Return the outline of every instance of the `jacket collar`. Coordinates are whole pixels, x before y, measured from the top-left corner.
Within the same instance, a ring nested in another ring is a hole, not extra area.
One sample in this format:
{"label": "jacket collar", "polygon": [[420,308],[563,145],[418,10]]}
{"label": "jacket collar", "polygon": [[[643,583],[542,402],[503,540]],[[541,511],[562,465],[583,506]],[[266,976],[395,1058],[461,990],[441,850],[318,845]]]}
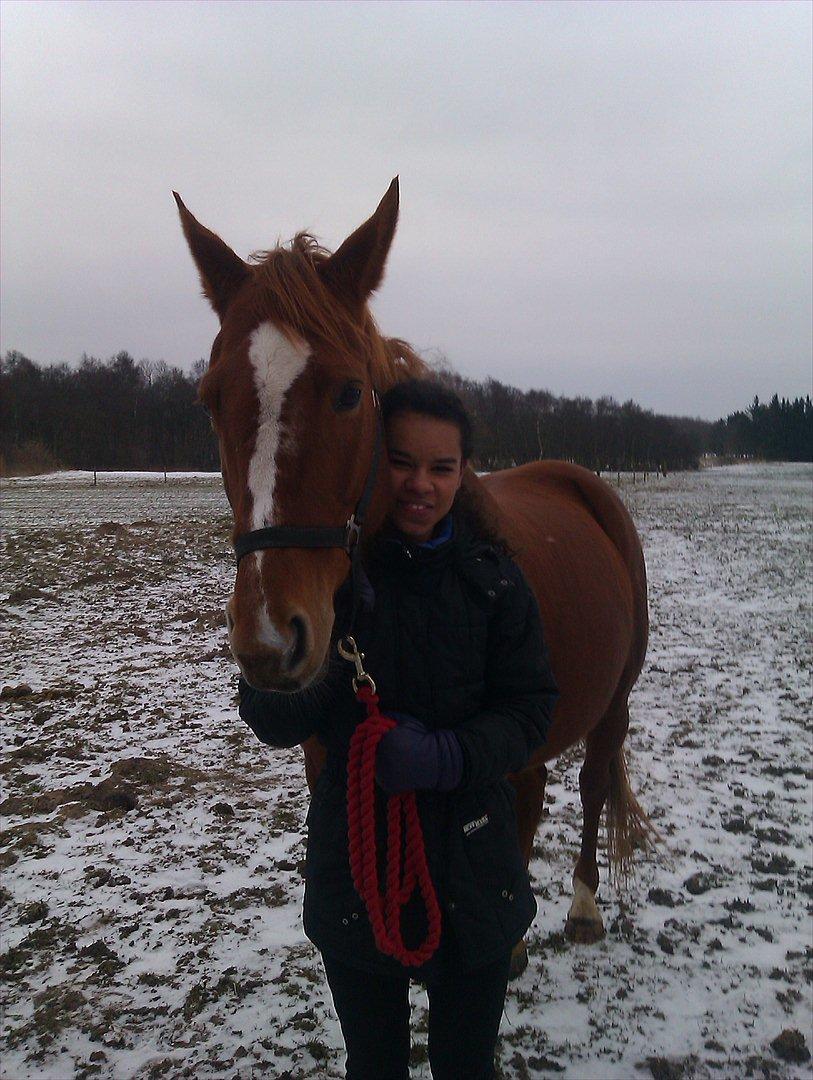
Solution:
{"label": "jacket collar", "polygon": [[371,560],[384,565],[410,567],[439,567],[451,561],[463,561],[474,553],[490,546],[472,534],[466,520],[454,508],[436,526],[433,537],[425,543],[417,544],[411,542],[387,522],[373,541],[370,552]]}

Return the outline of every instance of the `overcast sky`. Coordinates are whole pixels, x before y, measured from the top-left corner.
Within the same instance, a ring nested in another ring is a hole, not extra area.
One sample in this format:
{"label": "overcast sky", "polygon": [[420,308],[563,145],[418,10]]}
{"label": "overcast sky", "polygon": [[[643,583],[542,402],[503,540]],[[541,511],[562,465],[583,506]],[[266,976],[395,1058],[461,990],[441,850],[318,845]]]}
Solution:
{"label": "overcast sky", "polygon": [[208,353],[218,322],[204,301],[178,223],[171,190],[243,257],[307,226],[332,248],[372,211],[395,173],[401,178],[401,217],[385,281],[373,305],[382,328],[432,356],[443,354],[460,373],[570,395],[630,397],[656,411],[716,418],[774,392],[791,397],[811,392],[811,5],[807,3],[145,3],[26,3],[2,4],[2,351],[17,348],[38,362],[77,361],[84,352],[105,358],[120,350],[186,367]]}

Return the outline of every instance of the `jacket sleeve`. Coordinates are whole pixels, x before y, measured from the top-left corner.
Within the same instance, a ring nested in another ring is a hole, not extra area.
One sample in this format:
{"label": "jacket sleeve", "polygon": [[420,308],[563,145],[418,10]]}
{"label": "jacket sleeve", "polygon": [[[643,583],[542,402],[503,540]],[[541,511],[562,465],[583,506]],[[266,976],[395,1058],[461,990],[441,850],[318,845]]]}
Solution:
{"label": "jacket sleeve", "polygon": [[321,728],[330,715],[344,688],[344,683],[349,681],[340,661],[331,660],[327,673],[320,682],[295,693],[256,690],[240,676],[238,684],[239,714],[262,742],[275,747],[291,747],[304,742]]}
{"label": "jacket sleeve", "polygon": [[453,728],[463,748],[463,774],[459,789],[481,785],[522,769],[534,751],[543,745],[550,724],[558,690],[551,670],[548,651],[543,640],[541,621],[536,600],[519,568],[512,562],[503,581],[509,582],[508,593],[496,605],[489,628],[485,678],[486,689],[481,712]]}

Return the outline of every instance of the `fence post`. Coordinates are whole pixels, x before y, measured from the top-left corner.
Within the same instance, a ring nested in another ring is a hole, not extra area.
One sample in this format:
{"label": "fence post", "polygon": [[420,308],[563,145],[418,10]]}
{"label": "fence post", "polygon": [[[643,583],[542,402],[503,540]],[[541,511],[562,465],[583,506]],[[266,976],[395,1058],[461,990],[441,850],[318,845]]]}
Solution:
{"label": "fence post", "polygon": [[97,472],[94,468],[93,475],[93,486],[97,486]]}

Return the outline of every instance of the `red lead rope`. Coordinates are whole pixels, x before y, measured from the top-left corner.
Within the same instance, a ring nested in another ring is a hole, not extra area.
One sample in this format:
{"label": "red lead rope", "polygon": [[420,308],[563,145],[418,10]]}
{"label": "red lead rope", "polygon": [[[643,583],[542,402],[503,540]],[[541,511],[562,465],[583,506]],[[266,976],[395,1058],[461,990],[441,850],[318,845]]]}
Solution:
{"label": "red lead rope", "polygon": [[[379,698],[372,687],[362,684],[356,689],[357,698],[367,707],[367,717],[357,727],[351,740],[348,761],[348,791],[347,796],[350,867],[355,888],[365,904],[378,950],[395,958],[407,966],[417,966],[425,962],[436,950],[441,937],[441,915],[434,887],[429,874],[422,831],[414,792],[389,796],[387,808],[388,827],[385,894],[380,895],[378,879],[375,819],[375,756],[378,743],[385,733],[397,725],[395,721],[381,713],[378,707]],[[427,914],[428,931],[424,942],[416,949],[406,949],[401,934],[401,912],[418,883]],[[402,867],[402,824],[405,829],[405,849]]]}

